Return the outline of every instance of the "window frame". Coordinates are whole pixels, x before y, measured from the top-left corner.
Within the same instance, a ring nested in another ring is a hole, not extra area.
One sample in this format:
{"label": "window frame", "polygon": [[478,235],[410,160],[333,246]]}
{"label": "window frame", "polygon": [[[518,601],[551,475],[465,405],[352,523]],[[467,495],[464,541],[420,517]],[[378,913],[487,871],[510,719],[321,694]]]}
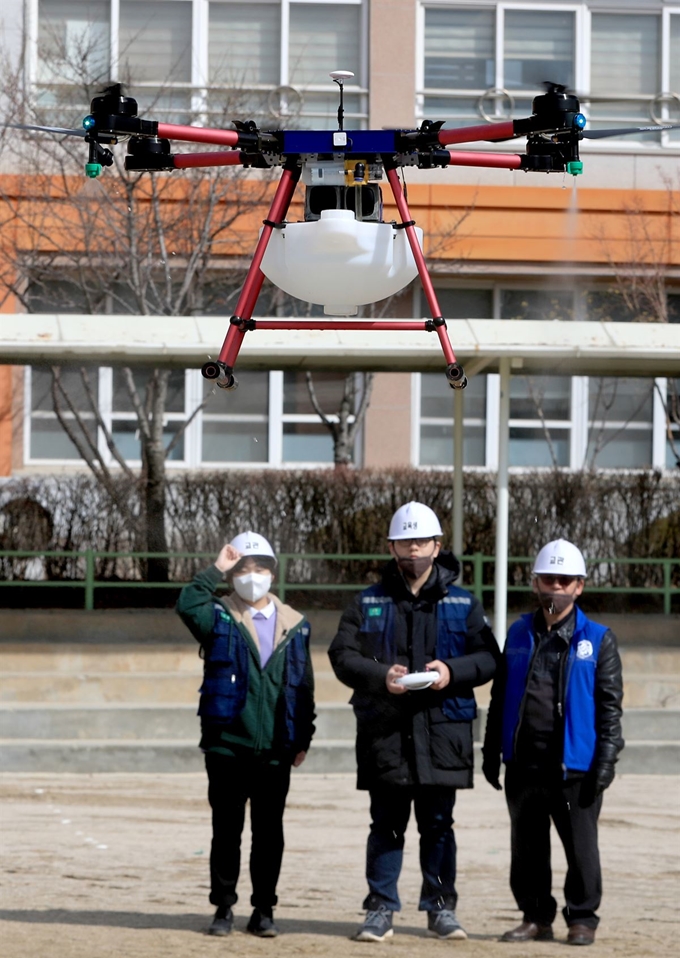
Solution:
{"label": "window frame", "polygon": [[[170,2],[188,2],[192,4],[191,81],[169,81],[165,80],[136,82],[135,87],[142,95],[145,90],[187,91],[189,105],[186,112],[193,120],[205,125],[209,121],[208,94],[211,89],[220,90],[229,89],[226,85],[210,85],[208,51],[209,25],[209,2],[224,4],[243,2],[243,0],[170,0]],[[344,84],[347,97],[358,96],[360,106],[358,114],[353,115],[347,110],[348,129],[366,127],[368,122],[369,12],[369,0],[257,0],[280,8],[280,74],[278,87],[262,84],[247,87],[265,92],[288,86],[290,6],[319,5],[360,7],[360,45],[359,58],[361,73],[360,82]],[[27,25],[27,78],[32,90],[40,87],[37,77],[38,69],[39,0],[28,0],[26,21]],[[110,4],[110,78],[113,83],[120,78],[119,47],[120,0],[107,0]],[[305,88],[310,93],[329,93],[331,81],[329,76],[328,84],[312,84]],[[324,121],[335,118],[335,110],[319,116]],[[169,110],[174,114],[183,112],[179,108]],[[343,65],[331,65],[329,69],[340,69]],[[270,123],[278,122],[273,115]],[[164,108],[157,113],[169,112]],[[142,0],[151,4],[155,0]]]}
{"label": "window frame", "polygon": [[[504,19],[507,11],[526,10],[541,12],[573,12],[575,16],[574,41],[574,88],[582,94],[581,104],[587,116],[590,111],[592,14],[596,12],[614,16],[618,14],[643,15],[658,18],[660,32],[658,92],[649,102],[650,110],[656,102],[660,103],[658,117],[663,123],[670,120],[671,17],[680,17],[680,6],[668,6],[654,10],[644,9],[642,1],[634,8],[599,9],[592,0],[586,3],[555,3],[503,0],[480,0],[467,3],[453,3],[449,0],[418,0],[416,16],[416,79],[415,112],[417,121],[437,118],[425,115],[424,104],[426,96],[450,97],[454,104],[457,96],[463,97],[466,92],[425,88],[425,12],[427,8],[474,9],[495,9],[495,79],[497,92],[503,88]],[[626,153],[647,152],[655,150],[678,149],[679,141],[670,139],[672,131],[661,131],[658,142],[631,139],[601,140],[588,141],[588,151],[608,153]],[[487,143],[485,149],[507,151],[507,144]],[[477,118],[471,118],[469,122],[476,124],[484,122],[481,112]],[[474,99],[480,95],[477,91],[470,91],[467,98]],[[506,114],[494,118],[499,120],[508,118]]]}

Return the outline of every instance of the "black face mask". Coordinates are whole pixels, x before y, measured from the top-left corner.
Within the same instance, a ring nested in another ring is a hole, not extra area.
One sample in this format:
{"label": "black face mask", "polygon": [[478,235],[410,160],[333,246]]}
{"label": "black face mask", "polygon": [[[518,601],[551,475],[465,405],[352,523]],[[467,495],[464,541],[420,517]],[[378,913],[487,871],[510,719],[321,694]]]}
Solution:
{"label": "black face mask", "polygon": [[410,557],[397,557],[397,563],[399,568],[408,579],[416,580],[428,570],[432,565],[434,561],[434,556],[418,557]]}
{"label": "black face mask", "polygon": [[574,601],[574,597],[563,593],[538,592],[538,597],[541,607],[552,615],[559,615],[565,611]]}

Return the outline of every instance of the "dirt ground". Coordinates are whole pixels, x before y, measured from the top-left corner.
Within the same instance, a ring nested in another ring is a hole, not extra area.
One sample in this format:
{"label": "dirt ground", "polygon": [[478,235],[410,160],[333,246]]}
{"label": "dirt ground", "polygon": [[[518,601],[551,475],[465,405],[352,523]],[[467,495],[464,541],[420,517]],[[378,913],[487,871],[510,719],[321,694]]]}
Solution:
{"label": "dirt ground", "polygon": [[[409,830],[400,890],[405,909],[397,916],[394,939],[381,945],[349,941],[361,918],[360,904],[364,894],[363,859],[368,820],[366,794],[355,792],[353,776],[294,774],[286,820],[286,848],[276,918],[283,934],[275,940],[257,940],[245,933],[250,891],[246,867],[234,931],[228,939],[205,936],[212,912],[208,899],[209,816],[203,775],[8,775],[1,777],[3,866],[0,889],[0,949],[4,958],[207,958],[231,954],[248,958],[275,953],[279,956],[359,956],[376,949],[410,958],[435,957],[454,949],[469,958],[554,958],[563,946],[565,931],[559,920],[557,942],[511,945],[498,942],[499,935],[519,920],[508,886],[508,819],[503,797],[481,782],[473,792],[459,792],[456,815],[459,853],[459,918],[470,934],[467,942],[441,942],[424,937],[425,916],[416,909],[419,884],[415,825]],[[680,931],[680,776],[626,776],[618,778],[606,796],[600,825],[605,891],[597,942],[589,954],[610,958],[647,955],[664,958],[676,955]],[[556,889],[563,884],[564,864],[560,845],[554,855]]]}

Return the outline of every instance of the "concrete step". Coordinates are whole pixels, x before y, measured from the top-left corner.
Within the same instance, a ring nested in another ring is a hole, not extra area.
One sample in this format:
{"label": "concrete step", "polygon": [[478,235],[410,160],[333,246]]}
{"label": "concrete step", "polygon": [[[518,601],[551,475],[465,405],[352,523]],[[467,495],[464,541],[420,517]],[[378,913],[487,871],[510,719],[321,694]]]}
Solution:
{"label": "concrete step", "polygon": [[[89,611],[53,609],[36,610],[30,609],[0,609],[0,641],[32,641],[46,639],[61,643],[76,641],[107,644],[127,641],[142,644],[193,641],[184,625],[172,609],[105,609]],[[607,613],[593,615],[594,621],[606,623],[617,636],[620,646],[636,648],[665,646],[677,648],[680,631],[680,615]],[[312,639],[315,645],[321,648],[327,647],[335,636],[341,614],[340,610],[312,610],[304,611],[312,625]],[[509,617],[508,626],[518,617],[513,612]],[[351,600],[347,594],[346,604]]]}
{"label": "concrete step", "polygon": [[[0,772],[83,773],[106,772],[140,772],[171,773],[200,771],[203,766],[203,756],[195,743],[184,740],[138,740],[133,742],[116,740],[92,740],[87,742],[30,740],[0,740]],[[617,766],[617,774],[680,774],[680,741],[646,741],[630,743],[625,749]],[[327,740],[314,743],[302,768],[306,773],[355,772],[354,742]],[[481,743],[475,743],[475,766],[478,774],[477,783],[481,784]]]}
{"label": "concrete step", "polygon": [[[39,702],[79,704],[93,703],[195,704],[202,677],[200,671],[104,671],[64,672],[57,670],[32,670],[28,671],[4,671],[0,676],[0,703]],[[641,708],[680,708],[680,675],[645,673],[624,675],[624,700],[626,707]],[[316,697],[319,702],[348,703],[352,691],[339,682],[331,670],[318,670],[315,674]],[[487,684],[476,690],[477,703],[481,706],[488,705],[491,685]]]}
{"label": "concrete step", "polygon": [[[103,703],[159,704],[164,703],[192,704],[196,702],[202,669],[196,646],[190,641],[184,644],[151,643],[140,647],[129,644],[45,643],[0,643],[0,702]],[[680,708],[680,650],[669,648],[623,650],[625,705],[636,708]],[[314,648],[312,654],[315,676],[317,700],[322,702],[347,703],[352,691],[338,681],[330,668],[325,650]],[[475,690],[479,706],[488,706],[491,683]]]}
{"label": "concrete step", "polygon": [[[3,739],[68,740],[86,742],[92,739],[134,741],[139,740],[198,739],[199,725],[195,704],[166,706],[120,704],[80,705],[18,703],[0,706],[0,735]],[[627,709],[623,717],[623,734],[627,742],[645,740],[680,741],[680,709]],[[336,740],[353,742],[355,734],[355,719],[351,707],[345,704],[321,703],[317,705],[315,742]],[[486,709],[480,708],[474,728],[475,741],[483,738],[486,721]]]}
{"label": "concrete step", "polygon": [[[4,672],[0,677],[0,703],[23,703],[104,704],[108,703],[197,705],[198,692],[202,679],[202,673],[160,672],[141,672],[65,673],[46,671]],[[332,672],[328,671],[315,675],[316,694],[319,701],[347,703],[352,692],[337,680]]]}
{"label": "concrete step", "polygon": [[[22,672],[50,670],[57,673],[178,671],[201,674],[202,665],[198,652],[198,644],[190,637],[184,642],[152,643],[151,644],[62,642],[13,642],[3,641],[0,645],[0,659],[4,671]],[[625,677],[651,674],[680,676],[680,648],[653,648],[633,649],[623,647],[621,653]],[[314,673],[332,672],[326,649],[315,646],[311,650]]]}

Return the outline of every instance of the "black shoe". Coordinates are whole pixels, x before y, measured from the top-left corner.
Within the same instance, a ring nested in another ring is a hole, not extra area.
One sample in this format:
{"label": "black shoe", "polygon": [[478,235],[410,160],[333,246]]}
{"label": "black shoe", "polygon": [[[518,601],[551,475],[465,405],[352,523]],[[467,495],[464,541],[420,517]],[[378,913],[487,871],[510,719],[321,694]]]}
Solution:
{"label": "black shoe", "polygon": [[219,906],[216,911],[214,918],[208,930],[208,934],[218,936],[226,936],[230,934],[233,927],[234,917],[231,907],[227,906]]}
{"label": "black shoe", "polygon": [[352,940],[359,941],[368,941],[377,942],[393,936],[393,929],[392,924],[393,916],[393,912],[384,905],[380,905],[377,909],[367,911],[365,921]]}
{"label": "black shoe", "polygon": [[504,933],[500,940],[506,942],[548,941],[553,940],[553,931],[551,925],[545,925],[524,920],[519,926]]}
{"label": "black shoe", "polygon": [[247,931],[256,936],[266,938],[272,938],[278,936],[279,930],[274,921],[271,911],[266,911],[255,908],[247,925]]}

